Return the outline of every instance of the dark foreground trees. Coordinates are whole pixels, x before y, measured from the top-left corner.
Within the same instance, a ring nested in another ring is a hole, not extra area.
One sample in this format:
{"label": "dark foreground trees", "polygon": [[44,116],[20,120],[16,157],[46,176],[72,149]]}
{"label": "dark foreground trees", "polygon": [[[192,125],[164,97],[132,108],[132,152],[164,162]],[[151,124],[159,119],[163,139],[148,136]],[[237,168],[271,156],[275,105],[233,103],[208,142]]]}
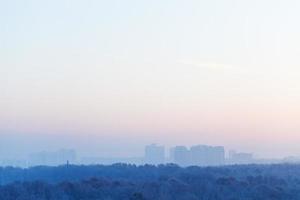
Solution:
{"label": "dark foreground trees", "polygon": [[37,167],[28,169],[2,168],[0,174],[1,180],[3,184],[0,188],[0,200],[97,200],[150,200],[154,199],[167,200],[251,200],[296,200],[300,199],[300,165],[255,165],[212,167],[200,168],[202,167],[195,167],[181,168],[175,165],[162,165],[157,167],[148,165],[140,166],[120,164],[108,166],[71,166],[49,167]]}

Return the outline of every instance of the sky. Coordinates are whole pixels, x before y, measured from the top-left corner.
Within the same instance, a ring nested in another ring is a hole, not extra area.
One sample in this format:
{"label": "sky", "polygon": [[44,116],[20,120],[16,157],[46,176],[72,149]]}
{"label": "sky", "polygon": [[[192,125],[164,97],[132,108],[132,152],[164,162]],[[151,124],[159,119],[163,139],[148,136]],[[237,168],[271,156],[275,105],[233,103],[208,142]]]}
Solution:
{"label": "sky", "polygon": [[187,145],[201,144],[224,145],[226,149],[234,149],[253,153],[259,157],[300,156],[300,78],[300,62],[299,58],[300,42],[299,10],[300,2],[296,0],[210,0],[155,0],[151,1],[139,0],[113,0],[109,1],[97,0],[54,0],[50,1],[30,0],[0,0],[0,154],[19,155],[33,151],[68,147],[77,149],[88,154],[115,156],[124,155],[130,156],[142,154],[144,145],[154,142],[171,146],[180,144]]}

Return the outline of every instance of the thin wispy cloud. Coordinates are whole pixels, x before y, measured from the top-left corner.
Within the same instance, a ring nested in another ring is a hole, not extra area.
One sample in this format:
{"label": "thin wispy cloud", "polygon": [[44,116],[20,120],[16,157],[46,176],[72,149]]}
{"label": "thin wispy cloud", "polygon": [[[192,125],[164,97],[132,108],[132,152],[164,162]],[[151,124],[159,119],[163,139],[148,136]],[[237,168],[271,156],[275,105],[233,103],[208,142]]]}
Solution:
{"label": "thin wispy cloud", "polygon": [[216,70],[239,70],[241,69],[233,65],[229,64],[220,63],[210,62],[204,62],[188,59],[179,59],[181,60],[177,60],[178,65],[179,64],[191,66],[193,67],[204,68]]}

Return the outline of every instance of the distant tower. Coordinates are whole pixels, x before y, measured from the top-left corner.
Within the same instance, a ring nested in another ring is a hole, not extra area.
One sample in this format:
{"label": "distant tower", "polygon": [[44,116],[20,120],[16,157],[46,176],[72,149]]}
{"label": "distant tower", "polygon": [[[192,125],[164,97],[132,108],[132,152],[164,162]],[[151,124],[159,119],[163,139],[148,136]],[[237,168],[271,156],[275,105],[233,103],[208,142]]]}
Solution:
{"label": "distant tower", "polygon": [[152,144],[145,147],[145,163],[149,164],[153,164],[155,165],[159,164],[163,164],[165,159],[165,150],[164,146],[160,146],[155,144]]}
{"label": "distant tower", "polygon": [[174,163],[175,163],[181,166],[188,166],[190,164],[190,160],[189,151],[185,146],[177,146],[172,149],[173,159],[174,157]]}

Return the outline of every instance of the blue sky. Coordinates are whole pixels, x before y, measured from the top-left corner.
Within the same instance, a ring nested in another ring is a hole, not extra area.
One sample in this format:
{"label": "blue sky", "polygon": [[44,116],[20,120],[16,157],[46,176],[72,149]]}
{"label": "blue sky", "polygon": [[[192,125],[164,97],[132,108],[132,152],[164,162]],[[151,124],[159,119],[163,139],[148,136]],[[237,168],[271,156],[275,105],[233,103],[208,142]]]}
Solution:
{"label": "blue sky", "polygon": [[[30,135],[46,133],[61,135],[67,133],[80,137],[87,132],[101,137],[104,133],[111,133],[112,137],[135,137],[138,141],[146,143],[158,142],[172,145],[182,142],[186,144],[200,143],[219,144],[248,151],[256,149],[258,154],[277,156],[297,153],[300,127],[298,121],[300,114],[300,101],[299,63],[298,54],[300,43],[298,27],[300,2],[295,0],[280,1],[276,0],[230,1],[178,1],[63,1],[13,1],[0,1],[0,89],[1,93],[0,110],[0,129],[4,132],[21,133],[25,132]],[[266,141],[272,141],[271,145],[266,145]],[[279,151],[272,150],[275,145]]]}

